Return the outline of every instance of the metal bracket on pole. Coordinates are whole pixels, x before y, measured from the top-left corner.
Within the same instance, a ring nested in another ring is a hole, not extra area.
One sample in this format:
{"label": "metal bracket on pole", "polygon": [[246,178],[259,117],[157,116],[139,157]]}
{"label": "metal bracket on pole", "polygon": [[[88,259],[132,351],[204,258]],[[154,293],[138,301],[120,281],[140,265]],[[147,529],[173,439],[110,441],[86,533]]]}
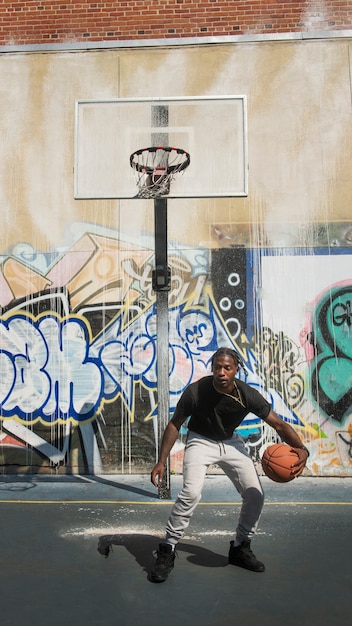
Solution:
{"label": "metal bracket on pole", "polygon": [[152,272],[152,288],[155,292],[164,291],[169,291],[171,282],[171,271],[169,267],[161,266],[157,266]]}
{"label": "metal bracket on pole", "polygon": [[[155,269],[153,273],[153,288],[156,294],[157,352],[157,382],[158,404],[158,444],[160,449],[162,437],[169,419],[169,342],[168,313],[168,292],[170,288],[170,270],[167,264],[167,198],[154,198],[154,207],[155,245]],[[170,463],[168,458],[167,461],[163,480],[159,488],[158,495],[159,499],[170,499],[171,495],[170,482]]]}

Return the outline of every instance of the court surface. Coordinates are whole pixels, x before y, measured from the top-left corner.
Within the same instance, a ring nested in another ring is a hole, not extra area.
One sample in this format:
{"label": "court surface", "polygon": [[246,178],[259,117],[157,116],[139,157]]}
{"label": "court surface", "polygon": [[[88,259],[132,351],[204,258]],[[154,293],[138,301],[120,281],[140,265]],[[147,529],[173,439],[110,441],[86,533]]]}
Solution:
{"label": "court surface", "polygon": [[[207,476],[202,500],[179,547],[174,569],[165,583],[153,584],[146,579],[154,560],[153,553],[164,532],[164,526],[172,504],[182,484],[182,477],[173,475],[171,500],[160,500],[147,475],[85,477],[81,476],[61,477],[37,476],[4,476],[0,478],[1,549],[1,621],[3,626],[58,626],[80,624],[87,626],[155,626],[160,623],[175,626],[279,625],[344,626],[350,623],[352,576],[352,478],[300,478],[286,485],[279,485],[263,477],[266,501],[257,536],[252,545],[255,555],[267,565],[265,573],[254,573],[227,564],[228,549],[238,517],[240,498],[224,475]],[[107,559],[99,553],[98,548],[112,548]]]}

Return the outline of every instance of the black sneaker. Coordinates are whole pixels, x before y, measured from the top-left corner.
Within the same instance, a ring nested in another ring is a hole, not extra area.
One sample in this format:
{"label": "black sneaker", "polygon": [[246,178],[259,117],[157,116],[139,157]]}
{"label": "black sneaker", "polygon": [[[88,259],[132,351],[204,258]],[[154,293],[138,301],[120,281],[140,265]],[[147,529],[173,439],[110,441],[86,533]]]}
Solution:
{"label": "black sneaker", "polygon": [[234,541],[230,541],[229,559],[229,563],[253,571],[258,572],[262,572],[266,569],[263,563],[257,560],[250,547],[250,541],[244,541],[238,546],[234,546]]}
{"label": "black sneaker", "polygon": [[175,554],[176,554],[171,545],[165,543],[161,543],[157,552],[157,556],[156,561],[152,570],[149,576],[149,580],[156,583],[160,582],[164,582],[167,578],[170,572],[174,566]]}

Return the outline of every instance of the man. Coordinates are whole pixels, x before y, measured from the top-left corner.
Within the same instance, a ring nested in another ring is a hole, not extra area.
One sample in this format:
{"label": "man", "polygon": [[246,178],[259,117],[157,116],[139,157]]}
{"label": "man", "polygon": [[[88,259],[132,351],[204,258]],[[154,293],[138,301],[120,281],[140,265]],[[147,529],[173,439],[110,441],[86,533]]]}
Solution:
{"label": "man", "polygon": [[159,546],[155,563],[149,578],[152,582],[164,582],[174,565],[175,548],[187,528],[201,496],[202,489],[208,466],[216,463],[222,468],[242,497],[242,504],[235,539],[230,542],[229,563],[256,572],[263,572],[265,567],[253,554],[250,545],[257,528],[264,501],[263,489],[254,465],[246,450],[242,439],[235,431],[250,411],[276,430],[280,438],[298,452],[298,460],[292,467],[292,474],[297,477],[305,466],[309,453],[292,427],[278,416],[261,394],[247,384],[235,377],[242,362],[237,352],[228,348],[220,348],[214,354],[211,362],[213,374],[189,385],[182,394],[174,413],[164,432],[158,461],[151,473],[151,481],[156,488],[162,482],[167,458],[177,438],[181,425],[190,417],[183,469],[183,487],[171,511],[166,527],[166,538]]}

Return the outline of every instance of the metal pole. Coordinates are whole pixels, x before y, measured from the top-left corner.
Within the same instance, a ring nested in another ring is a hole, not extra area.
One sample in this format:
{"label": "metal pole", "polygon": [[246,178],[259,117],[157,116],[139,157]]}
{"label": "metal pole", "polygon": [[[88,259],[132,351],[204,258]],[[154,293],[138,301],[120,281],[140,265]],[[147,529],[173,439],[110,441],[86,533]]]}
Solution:
{"label": "metal pole", "polygon": [[[169,420],[169,342],[168,313],[168,292],[170,288],[170,273],[167,261],[167,198],[154,198],[154,207],[155,247],[155,269],[153,273],[153,288],[156,293],[156,316],[157,338],[157,384],[158,406],[158,444],[160,449],[162,437],[166,426]],[[162,483],[159,487],[158,494],[159,499],[167,499],[171,498],[170,479],[170,462],[168,457]]]}

